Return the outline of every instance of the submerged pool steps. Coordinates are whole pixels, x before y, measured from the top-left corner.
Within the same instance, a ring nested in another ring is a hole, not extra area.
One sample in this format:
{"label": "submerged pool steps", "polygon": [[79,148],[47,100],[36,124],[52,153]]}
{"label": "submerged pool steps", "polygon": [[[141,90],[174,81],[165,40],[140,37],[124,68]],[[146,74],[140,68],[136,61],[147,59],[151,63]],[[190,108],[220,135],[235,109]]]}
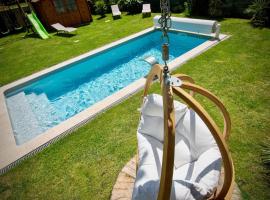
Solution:
{"label": "submerged pool steps", "polygon": [[[9,107],[9,111],[14,129],[16,144],[19,145],[39,135],[45,131],[59,123],[62,119],[58,118],[57,110],[55,109],[47,97],[45,93],[42,93],[38,95],[34,93],[28,94],[23,93],[25,92],[21,92],[6,100]],[[22,130],[24,134],[17,134],[17,130]]]}
{"label": "submerged pool steps", "polygon": [[46,94],[44,93],[42,93],[38,95],[34,93],[30,93],[32,94],[26,95],[26,97],[32,109],[32,111],[35,115],[36,116],[40,126],[43,130],[44,131],[54,126],[60,122],[60,120],[57,116],[57,111],[51,103]]}
{"label": "submerged pool steps", "polygon": [[[14,134],[16,142],[18,145],[23,143],[43,132],[43,130],[40,126],[37,119],[32,111],[31,107],[28,102],[28,101],[24,92],[21,92],[7,99],[7,103],[9,110],[9,114],[12,122]],[[19,129],[19,135],[18,133],[17,129],[18,131]],[[23,132],[25,134],[20,134]]]}

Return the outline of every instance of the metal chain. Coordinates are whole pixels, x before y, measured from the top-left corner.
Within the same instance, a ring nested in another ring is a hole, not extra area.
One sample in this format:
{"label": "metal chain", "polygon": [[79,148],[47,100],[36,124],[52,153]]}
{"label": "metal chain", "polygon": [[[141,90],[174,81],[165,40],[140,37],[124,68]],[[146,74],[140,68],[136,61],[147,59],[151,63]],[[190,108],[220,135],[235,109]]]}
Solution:
{"label": "metal chain", "polygon": [[167,39],[167,43],[169,43],[168,31],[171,26],[171,19],[170,4],[169,0],[161,0],[160,2],[161,14],[161,18],[159,19],[159,23],[161,27],[163,33],[163,37]]}
{"label": "metal chain", "polygon": [[161,16],[158,22],[159,22],[160,25],[163,33],[162,37],[164,42],[162,46],[162,57],[165,65],[164,66],[164,76],[167,76],[169,72],[167,64],[167,62],[169,59],[169,38],[168,33],[169,29],[171,26],[171,20],[170,3],[169,1],[171,0],[160,0]]}

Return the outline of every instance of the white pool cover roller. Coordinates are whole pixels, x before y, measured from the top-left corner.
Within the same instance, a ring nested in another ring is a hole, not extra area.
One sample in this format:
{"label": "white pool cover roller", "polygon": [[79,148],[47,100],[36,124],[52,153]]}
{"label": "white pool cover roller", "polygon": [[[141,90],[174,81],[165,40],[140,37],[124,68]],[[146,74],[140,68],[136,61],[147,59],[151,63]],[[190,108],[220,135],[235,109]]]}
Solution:
{"label": "white pool cover roller", "polygon": [[[218,24],[218,22],[214,20],[210,20],[196,19],[187,18],[171,17],[172,24],[171,29],[184,31],[187,32],[197,33],[207,35],[217,38],[219,37],[220,29],[220,24]],[[154,20],[154,25],[156,28],[160,28],[160,25],[158,21],[160,17],[161,16],[155,16],[153,20]]]}

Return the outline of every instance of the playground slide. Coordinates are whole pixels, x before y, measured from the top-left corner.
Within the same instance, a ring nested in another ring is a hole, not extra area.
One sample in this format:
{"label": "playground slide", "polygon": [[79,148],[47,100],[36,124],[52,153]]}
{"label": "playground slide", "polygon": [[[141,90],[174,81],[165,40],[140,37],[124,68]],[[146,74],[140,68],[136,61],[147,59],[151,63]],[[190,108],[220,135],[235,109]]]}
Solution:
{"label": "playground slide", "polygon": [[37,32],[39,36],[43,39],[48,39],[50,36],[39,20],[33,11],[31,14],[27,14],[27,17],[32,25],[33,25],[35,32]]}

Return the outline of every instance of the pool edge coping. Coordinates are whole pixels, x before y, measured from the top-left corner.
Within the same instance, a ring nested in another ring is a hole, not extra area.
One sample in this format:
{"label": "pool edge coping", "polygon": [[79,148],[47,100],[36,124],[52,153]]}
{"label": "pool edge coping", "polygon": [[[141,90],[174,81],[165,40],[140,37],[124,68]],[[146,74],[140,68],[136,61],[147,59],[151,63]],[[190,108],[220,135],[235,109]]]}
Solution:
{"label": "pool edge coping", "polygon": [[[29,157],[45,148],[52,143],[72,132],[98,115],[115,105],[123,101],[143,88],[146,79],[143,77],[97,103],[56,126],[48,130],[29,141],[21,145],[17,145],[14,137],[8,111],[6,106],[5,97],[5,92],[12,89],[34,80],[41,76],[45,75],[79,60],[83,59],[92,55],[103,51],[152,31],[156,29],[152,27],[149,28],[98,48],[48,68],[3,86],[0,89],[0,128],[4,130],[0,132],[0,175],[6,172],[13,167],[26,158]],[[193,58],[231,36],[220,34],[220,40],[208,40],[195,48],[176,58],[168,64],[171,70],[174,70],[182,65],[192,58]],[[1,140],[4,136],[5,140]]]}

